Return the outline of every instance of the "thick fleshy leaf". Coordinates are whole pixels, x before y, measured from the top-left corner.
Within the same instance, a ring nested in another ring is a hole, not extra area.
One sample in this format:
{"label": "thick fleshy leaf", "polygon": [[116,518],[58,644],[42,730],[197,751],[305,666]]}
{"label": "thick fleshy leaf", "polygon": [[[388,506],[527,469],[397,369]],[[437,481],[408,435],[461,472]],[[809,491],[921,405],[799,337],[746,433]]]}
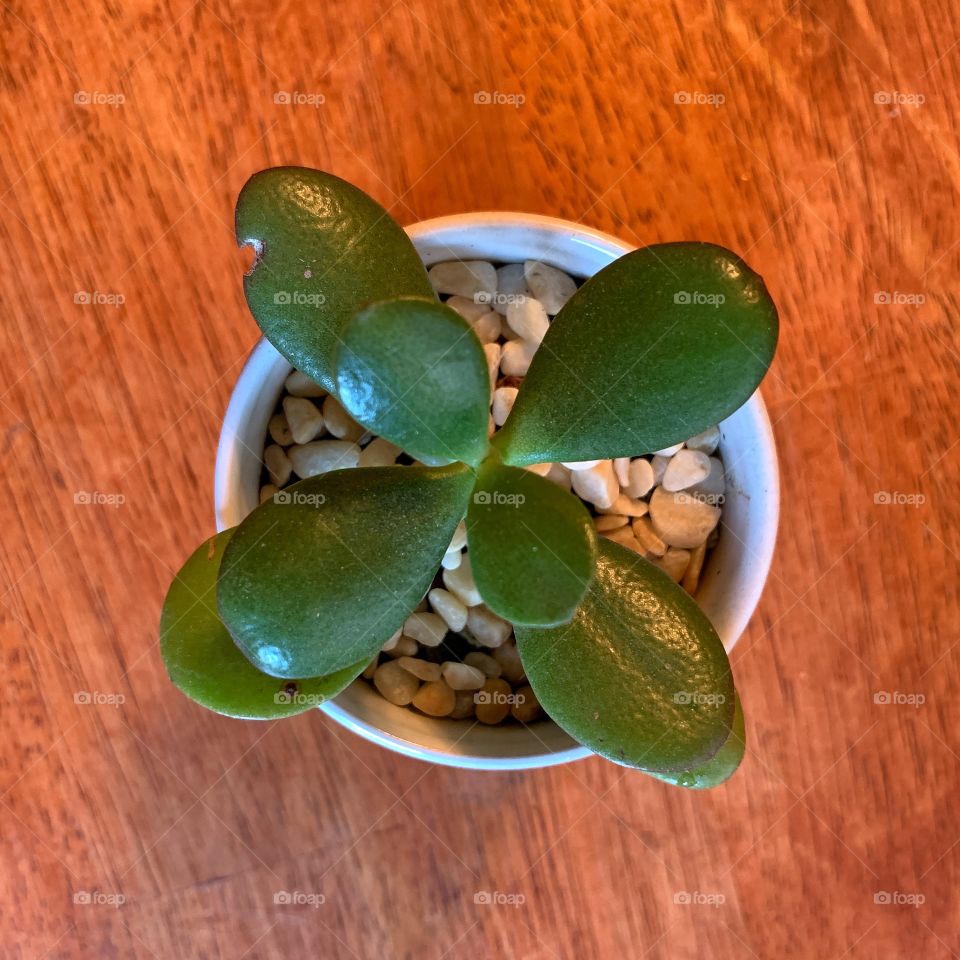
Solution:
{"label": "thick fleshy leaf", "polygon": [[744,756],[746,742],[744,716],[739,695],[735,695],[735,716],[730,735],[716,755],[705,763],[688,771],[678,774],[651,773],[650,775],[670,784],[690,789],[707,789],[721,784],[728,780],[738,768]]}
{"label": "thick fleshy leaf", "polygon": [[276,167],[254,174],[241,191],[236,206],[236,242],[252,245],[258,254],[253,270],[243,279],[248,306],[265,336],[291,363],[333,392],[334,386],[333,352],[346,322],[366,303],[401,295],[435,297],[424,267],[406,233],[377,202],[356,187],[326,172],[300,167]]}
{"label": "thick fleshy leaf", "polygon": [[722,247],[700,243],[669,243],[642,248],[621,257],[588,280],[558,314],[532,362],[509,419],[494,441],[506,462],[518,464],[632,456],[654,451],[691,437],[734,412],[751,396],[772,361],[778,334],[777,313],[761,278],[734,254]]}
{"label": "thick fleshy leaf", "polygon": [[434,300],[419,298],[398,298],[373,304],[360,311],[346,326],[335,359],[338,395],[344,406],[358,422],[421,460],[462,461],[477,465],[488,448],[487,431],[490,402],[490,380],[482,345],[466,320],[450,308]]}
{"label": "thick fleshy leaf", "polygon": [[497,614],[515,623],[550,626],[569,622],[585,593],[594,574],[597,539],[593,522],[582,502],[550,481],[524,470],[487,461],[481,466],[467,515],[468,540],[473,576],[485,603]]}
{"label": "thick fleshy leaf", "polygon": [[654,565],[618,544],[599,538],[596,576],[570,624],[552,628],[516,627],[518,646],[528,679],[546,712],[571,736],[600,755],[623,764],[661,773],[684,773],[712,758],[728,738],[734,714],[734,690],[729,664],[721,642],[710,622],[689,595]]}
{"label": "thick fleshy leaf", "polygon": [[475,475],[469,468],[459,464],[440,468],[394,466],[341,470],[295,483],[257,508],[239,525],[225,553],[218,582],[218,612],[239,647],[259,669],[273,676],[294,678],[324,675],[360,661],[366,662],[401,625],[427,591],[464,512]]}
{"label": "thick fleshy leaf", "polygon": [[226,530],[207,541],[192,554],[174,579],[164,603],[160,626],[161,653],[171,680],[184,694],[208,709],[227,716],[246,719],[273,719],[294,715],[319,705],[342,690],[364,669],[366,661],[359,662],[330,675],[295,681],[279,680],[256,669],[238,648],[217,615],[216,584],[222,556],[234,530]]}

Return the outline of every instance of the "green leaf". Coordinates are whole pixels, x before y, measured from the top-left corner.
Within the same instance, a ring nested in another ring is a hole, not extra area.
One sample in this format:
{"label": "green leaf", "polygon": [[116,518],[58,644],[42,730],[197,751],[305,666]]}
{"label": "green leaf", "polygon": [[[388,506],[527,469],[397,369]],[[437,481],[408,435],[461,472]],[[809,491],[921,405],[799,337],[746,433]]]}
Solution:
{"label": "green leaf", "polygon": [[778,316],[761,278],[733,253],[717,245],[697,243],[673,243],[645,247],[623,256],[589,279],[558,314],[533,360],[508,420],[494,441],[506,462],[519,464],[633,456],[657,450],[689,438],[734,412],[750,397],[772,362],[778,334]]}
{"label": "green leaf", "polygon": [[569,735],[602,756],[619,763],[661,773],[683,773],[714,757],[728,737],[734,714],[734,690],[729,664],[719,636],[692,598],[654,565],[614,542],[599,539],[596,576],[570,624],[552,628],[517,627],[515,631],[521,657],[529,681],[545,710]]}
{"label": "green leaf", "polygon": [[330,391],[334,391],[333,353],[345,324],[365,303],[401,295],[436,297],[423,266],[408,236],[381,206],[358,188],[328,173],[301,167],[276,167],[254,174],[241,191],[236,208],[236,238],[239,245],[252,244],[259,255],[253,269],[243,280],[248,306],[267,339],[293,364]]}
{"label": "green leaf", "polygon": [[742,706],[739,696],[735,694],[735,713],[733,725],[729,737],[715,756],[700,766],[680,774],[671,774],[651,773],[650,775],[673,785],[695,790],[712,788],[721,784],[731,777],[738,768],[743,758],[745,750],[745,727]]}
{"label": "green leaf", "polygon": [[460,464],[441,468],[393,466],[341,470],[298,482],[258,507],[239,526],[224,555],[218,583],[218,612],[237,644],[258,668],[273,676],[296,678],[327,674],[359,661],[367,662],[402,624],[428,589],[463,514],[474,477],[470,469]]}
{"label": "green leaf", "polygon": [[295,681],[280,681],[257,670],[240,651],[216,613],[216,581],[224,550],[234,531],[228,529],[206,542],[193,553],[176,576],[165,599],[160,624],[161,653],[171,680],[183,693],[201,705],[220,714],[245,719],[272,719],[295,715],[318,705],[342,690],[364,669],[367,661],[358,662],[330,675]]}
{"label": "green leaf", "polygon": [[550,626],[569,622],[588,587],[594,573],[597,540],[593,521],[581,501],[551,482],[528,471],[488,461],[482,465],[467,514],[468,542],[474,580],[486,604],[501,617],[520,624]]}
{"label": "green leaf", "polygon": [[490,382],[484,350],[469,324],[452,309],[431,299],[399,298],[369,305],[347,324],[335,361],[339,399],[354,419],[418,459],[458,460],[477,465],[488,448],[487,433],[490,402]]}

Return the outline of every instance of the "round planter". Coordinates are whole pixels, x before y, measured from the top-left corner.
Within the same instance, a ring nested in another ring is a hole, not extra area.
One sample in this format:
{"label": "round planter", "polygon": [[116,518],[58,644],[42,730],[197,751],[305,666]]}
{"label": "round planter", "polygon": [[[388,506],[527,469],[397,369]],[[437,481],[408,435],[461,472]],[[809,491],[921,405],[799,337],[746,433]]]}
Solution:
{"label": "round planter", "polygon": [[[759,600],[772,558],[778,520],[779,486],[774,438],[763,401],[758,393],[721,425],[720,454],[726,469],[727,489],[719,541],[706,560],[696,599],[714,624],[728,651],[737,642]],[[591,754],[548,719],[525,727],[514,725],[495,727],[426,717],[387,702],[361,679],[319,708],[348,729],[384,747],[419,759],[450,766],[494,770],[524,769],[565,763]],[[406,228],[426,265],[453,259],[482,259],[505,262],[539,259],[582,279],[590,276],[633,247],[611,236],[564,220],[516,213],[479,213],[435,218]],[[218,531],[235,526],[257,505],[262,454],[269,420],[292,366],[264,339],[252,352],[236,383],[223,423],[215,468],[215,506]]]}

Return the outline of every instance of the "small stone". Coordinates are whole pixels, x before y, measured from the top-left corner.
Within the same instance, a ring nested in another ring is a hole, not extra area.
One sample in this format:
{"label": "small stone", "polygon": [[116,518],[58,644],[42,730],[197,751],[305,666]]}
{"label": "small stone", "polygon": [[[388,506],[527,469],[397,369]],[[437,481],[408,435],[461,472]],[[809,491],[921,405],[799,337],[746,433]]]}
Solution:
{"label": "small stone", "polygon": [[427,593],[429,603],[434,612],[443,619],[449,630],[458,633],[463,630],[467,622],[467,608],[453,593],[441,588],[434,588]]}
{"label": "small stone", "polygon": [[444,569],[442,575],[442,581],[445,587],[458,598],[468,607],[473,607],[483,602],[473,577],[469,556],[465,555],[458,566],[452,569]]}
{"label": "small stone", "polygon": [[515,643],[504,643],[493,650],[492,656],[501,666],[504,678],[512,683],[519,683],[525,679],[525,672]]}
{"label": "small stone", "polygon": [[398,630],[381,646],[381,651],[386,652],[394,649],[401,638],[402,634],[402,630]]}
{"label": "small stone", "polygon": [[630,461],[628,483],[623,485],[627,494],[634,499],[638,499],[647,495],[655,484],[654,468],[648,459],[638,458]]}
{"label": "small stone", "polygon": [[394,465],[401,451],[398,446],[382,438],[378,437],[372,440],[361,450],[358,460],[358,467],[386,466]]}
{"label": "small stone", "polygon": [[495,678],[500,676],[502,672],[502,667],[493,657],[479,651],[472,651],[464,657],[464,663],[479,670],[488,678]]}
{"label": "small stone", "polygon": [[654,475],[654,484],[656,485],[661,483],[667,466],[669,462],[669,457],[660,455],[654,455],[651,461],[651,465]]}
{"label": "small stone", "polygon": [[515,388],[505,387],[494,389],[492,404],[492,412],[494,423],[498,426],[503,426],[507,419],[511,411],[519,391]]}
{"label": "small stone", "polygon": [[294,441],[293,435],[288,422],[284,413],[278,413],[272,416],[268,424],[268,432],[275,443],[284,446],[290,446]]}
{"label": "small stone", "polygon": [[718,425],[714,425],[686,441],[685,445],[688,449],[697,451],[709,455],[715,453],[720,441],[720,430]]}
{"label": "small stone", "polygon": [[541,300],[548,314],[556,315],[578,289],[575,280],[563,271],[542,262],[533,260],[524,262],[524,275],[528,286],[534,296]]}
{"label": "small stone", "polygon": [[294,446],[289,449],[289,458],[297,475],[305,479],[335,470],[353,468],[359,464],[360,449],[357,444],[343,440],[332,440],[324,439],[301,445]]}
{"label": "small stone", "polygon": [[684,574],[681,584],[685,590],[692,595],[695,593],[698,587],[701,573],[706,552],[706,542],[697,547],[691,552],[690,561]]}
{"label": "small stone", "polygon": [[595,518],[595,526],[598,532],[602,532],[611,531],[627,525],[628,521],[627,516],[619,514],[603,514]]}
{"label": "small stone", "polygon": [[686,492],[671,493],[658,486],[650,499],[650,517],[656,534],[668,545],[687,549],[699,546],[716,526],[721,516],[720,509]]}
{"label": "small stone", "polygon": [[461,550],[467,545],[467,530],[465,520],[461,520],[457,526],[452,537],[448,550]]}
{"label": "small stone", "polygon": [[294,370],[286,379],[284,385],[286,392],[291,395],[297,397],[321,397],[326,395],[327,391],[310,377],[300,371]]}
{"label": "small stone", "polygon": [[510,711],[512,696],[512,688],[505,680],[497,678],[485,679],[481,689],[475,694],[475,711],[477,719],[482,723],[492,725],[499,724],[506,718]]}
{"label": "small stone", "polygon": [[629,483],[629,479],[630,457],[620,457],[613,460],[614,471],[621,488],[625,488]]}
{"label": "small stone", "polygon": [[546,475],[547,479],[564,489],[571,490],[571,471],[561,463],[552,463],[550,469]]}
{"label": "small stone", "polygon": [[562,466],[563,466],[572,472],[576,472],[593,469],[593,468],[603,461],[598,459],[596,460],[590,460],[575,462],[562,462]]}
{"label": "small stone", "polygon": [[324,419],[320,411],[310,399],[290,396],[286,396],[283,401],[283,410],[294,442],[298,444],[308,443],[320,435],[324,429]]}
{"label": "small stone", "polygon": [[514,702],[511,708],[511,714],[518,721],[525,724],[530,723],[537,719],[541,709],[540,704],[533,690],[528,684],[517,689],[514,695]]}
{"label": "small stone", "polygon": [[441,561],[441,567],[445,570],[452,570],[458,568],[461,564],[463,557],[462,550],[450,550],[445,553]]}
{"label": "small stone", "polygon": [[446,300],[445,304],[463,317],[466,321],[472,325],[481,317],[492,309],[489,304],[482,302],[478,302],[472,298],[455,295]]}
{"label": "small stone", "polygon": [[434,613],[426,612],[415,612],[408,617],[402,629],[404,635],[413,639],[424,646],[433,647],[440,645],[443,641],[447,632],[447,626],[443,618]]}
{"label": "small stone", "polygon": [[654,530],[649,518],[645,517],[633,520],[632,525],[633,533],[645,554],[660,557],[666,553],[667,546]]}
{"label": "small stone", "polygon": [[681,449],[670,460],[665,470],[662,483],[663,488],[671,493],[684,490],[706,479],[710,473],[710,458],[705,454],[695,450]]}
{"label": "small stone", "polygon": [[685,445],[681,442],[653,452],[655,455],[669,458],[673,456]]}
{"label": "small stone", "polygon": [[420,688],[420,682],[413,674],[401,667],[398,661],[392,660],[379,666],[374,673],[373,680],[375,687],[385,699],[398,706],[405,706],[413,701]]}
{"label": "small stone", "polygon": [[259,501],[261,504],[272,498],[275,494],[279,492],[278,487],[272,484],[267,484],[262,486],[259,493]]}
{"label": "small stone", "polygon": [[723,465],[720,459],[711,456],[710,461],[710,473],[706,478],[688,489],[687,493],[699,495],[707,500],[707,502],[716,503],[723,502],[719,500],[725,493],[725,473]]}
{"label": "small stone", "polygon": [[677,583],[681,581],[687,569],[691,555],[688,550],[671,547],[670,546],[662,558],[653,558],[652,562],[663,570]]}
{"label": "small stone", "polygon": [[641,555],[645,555],[642,547],[635,537],[630,527],[620,527],[612,530],[603,532],[602,536],[627,548]]}
{"label": "small stone", "polygon": [[379,664],[379,654],[377,654],[372,659],[362,673],[362,677],[367,680],[372,680],[377,668]]}
{"label": "small stone", "polygon": [[450,261],[436,264],[428,269],[428,278],[438,294],[451,294],[483,302],[477,295],[481,295],[491,304],[497,291],[497,272],[491,263],[484,261]]}
{"label": "small stone", "polygon": [[455,705],[453,710],[449,715],[451,719],[466,719],[474,715],[475,705],[474,701],[475,697],[475,691],[469,690],[455,691]]}
{"label": "small stone", "polygon": [[620,489],[610,460],[604,460],[589,469],[572,471],[571,477],[573,492],[599,509],[609,509],[620,494]]}
{"label": "small stone", "polygon": [[418,644],[413,638],[405,636],[401,636],[390,650],[384,651],[387,656],[395,659],[406,656],[414,657],[418,652]]}
{"label": "small stone", "polygon": [[623,514],[630,517],[638,517],[646,515],[648,511],[648,504],[641,500],[635,500],[622,492],[614,501],[610,508],[601,511],[602,513]]}
{"label": "small stone", "polygon": [[278,488],[283,487],[290,478],[293,467],[291,460],[280,445],[268,445],[264,450],[264,463],[271,481]]}
{"label": "small stone", "polygon": [[503,373],[509,376],[526,376],[535,352],[537,348],[536,344],[523,340],[516,340],[504,344],[500,364]]}
{"label": "small stone", "polygon": [[551,471],[553,464],[551,463],[540,463],[538,464],[529,464],[521,468],[542,477],[547,477]]}
{"label": "small stone", "polygon": [[524,298],[508,305],[506,316],[507,322],[513,331],[523,340],[538,345],[542,342],[550,326],[546,311],[543,306],[538,300],[531,298]]}
{"label": "small stone", "polygon": [[323,418],[327,429],[331,435],[339,439],[357,442],[364,433],[364,428],[353,420],[336,397],[330,395],[325,400],[323,406]]}
{"label": "small stone", "polygon": [[491,391],[493,391],[499,375],[499,369],[502,358],[502,349],[499,343],[488,343],[483,345],[483,349],[486,357],[488,373],[490,378],[490,385]]}
{"label": "small stone", "polygon": [[453,690],[478,690],[483,686],[486,678],[483,672],[477,668],[461,662],[447,661],[442,664],[441,669],[443,678]]}
{"label": "small stone", "polygon": [[508,306],[519,299],[531,295],[525,279],[523,264],[515,263],[503,266],[497,269],[498,294],[493,305],[498,313],[505,316]]}
{"label": "small stone", "polygon": [[509,622],[501,618],[484,606],[476,605],[469,608],[466,631],[477,645],[489,648],[498,648],[508,639],[512,632],[512,627]]}
{"label": "small stone", "polygon": [[410,656],[403,656],[396,661],[401,667],[422,681],[431,682],[441,679],[441,669],[438,664],[414,657]]}
{"label": "small stone", "polygon": [[429,716],[440,717],[451,715],[456,703],[455,693],[442,678],[441,680],[425,683],[417,692],[412,701],[413,706]]}

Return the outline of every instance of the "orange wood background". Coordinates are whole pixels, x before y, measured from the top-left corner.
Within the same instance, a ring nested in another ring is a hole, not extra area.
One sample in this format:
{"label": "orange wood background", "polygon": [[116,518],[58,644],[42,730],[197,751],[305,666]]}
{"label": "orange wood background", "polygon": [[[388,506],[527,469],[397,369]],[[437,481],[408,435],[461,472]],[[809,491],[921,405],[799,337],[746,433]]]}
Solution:
{"label": "orange wood background", "polygon": [[[288,2],[1,0],[0,244],[2,475],[2,760],[0,764],[0,955],[17,958],[568,958],[954,957],[960,954],[957,795],[960,742],[956,280],[960,257],[957,87],[960,9],[945,2],[632,3],[615,0],[532,2]],[[573,218],[639,243],[696,237],[736,248],[765,276],[783,312],[781,351],[765,386],[782,456],[784,505],[778,553],[763,604],[732,658],[748,715],[749,757],[730,784],[706,795],[687,794],[597,760],[549,771],[496,775],[433,768],[374,748],[317,714],[263,726],[219,719],[195,707],[168,685],[157,650],[158,609],[174,569],[212,526],[212,455],[229,390],[258,331],[245,310],[231,225],[234,196],[253,170],[280,162],[320,166],[358,183],[404,222],[473,209],[515,209]],[[273,904],[279,890],[326,897],[322,906]],[[475,905],[478,890],[524,898],[517,906]],[[115,506],[75,503],[80,491],[124,498]],[[477,103],[479,92],[513,95],[514,104]],[[282,91],[315,103],[275,103]]]}

